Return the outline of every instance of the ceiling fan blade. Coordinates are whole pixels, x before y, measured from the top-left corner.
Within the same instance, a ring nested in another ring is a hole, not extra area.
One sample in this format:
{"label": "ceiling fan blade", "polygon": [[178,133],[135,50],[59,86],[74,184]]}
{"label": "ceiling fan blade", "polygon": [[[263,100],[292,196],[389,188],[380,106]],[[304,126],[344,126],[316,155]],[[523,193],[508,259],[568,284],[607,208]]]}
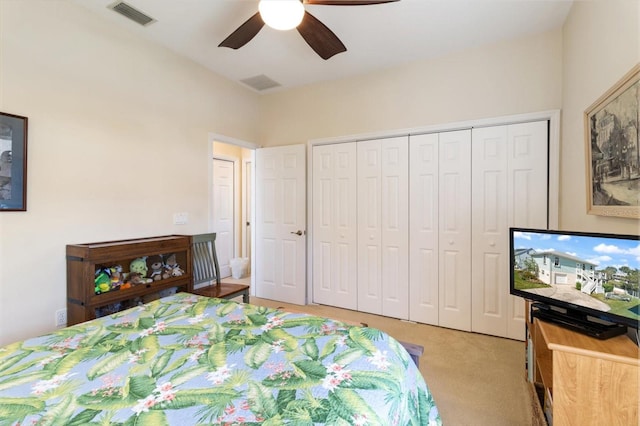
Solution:
{"label": "ceiling fan blade", "polygon": [[256,36],[258,32],[263,28],[264,22],[261,17],[259,11],[246,21],[217,46],[220,47],[226,47],[234,49],[237,49],[243,46]]}
{"label": "ceiling fan blade", "polygon": [[303,4],[318,5],[348,6],[371,5],[380,4],[393,2],[400,1],[398,0],[343,0],[303,0]]}
{"label": "ceiling fan blade", "polygon": [[327,27],[310,13],[305,11],[304,17],[297,29],[300,34],[311,48],[321,57],[326,60],[337,54],[347,50],[345,46],[335,34]]}

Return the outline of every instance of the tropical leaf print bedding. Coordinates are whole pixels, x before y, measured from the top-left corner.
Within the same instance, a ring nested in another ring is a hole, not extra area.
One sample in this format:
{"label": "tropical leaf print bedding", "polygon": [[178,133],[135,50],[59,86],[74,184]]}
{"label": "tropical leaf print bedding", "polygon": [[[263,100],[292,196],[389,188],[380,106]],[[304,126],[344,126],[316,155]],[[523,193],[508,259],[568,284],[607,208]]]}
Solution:
{"label": "tropical leaf print bedding", "polygon": [[305,425],[320,424],[343,425],[441,425],[437,409],[420,373],[402,346],[380,330],[351,326],[324,318],[181,293],[136,308],[60,330],[53,333],[0,348],[0,425],[191,425],[222,424]]}

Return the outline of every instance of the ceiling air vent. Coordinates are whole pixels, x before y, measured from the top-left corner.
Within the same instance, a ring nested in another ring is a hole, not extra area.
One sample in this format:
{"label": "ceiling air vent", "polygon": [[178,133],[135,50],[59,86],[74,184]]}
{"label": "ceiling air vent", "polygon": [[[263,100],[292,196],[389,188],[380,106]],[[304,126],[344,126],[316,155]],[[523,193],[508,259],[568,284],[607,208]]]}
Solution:
{"label": "ceiling air vent", "polygon": [[265,75],[256,76],[240,80],[241,82],[258,91],[262,91],[276,87],[281,86],[280,84]]}
{"label": "ceiling air vent", "polygon": [[143,26],[146,26],[156,21],[155,19],[138,10],[126,3],[121,1],[117,1],[107,7],[127,18]]}

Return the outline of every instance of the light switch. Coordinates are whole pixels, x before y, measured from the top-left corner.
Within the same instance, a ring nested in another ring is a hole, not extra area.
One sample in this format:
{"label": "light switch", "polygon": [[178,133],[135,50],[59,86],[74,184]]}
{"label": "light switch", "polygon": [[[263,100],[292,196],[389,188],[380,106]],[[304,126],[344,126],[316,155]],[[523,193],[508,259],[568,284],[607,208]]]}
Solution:
{"label": "light switch", "polygon": [[188,223],[188,213],[184,212],[179,212],[181,213],[174,213],[173,217],[173,221],[175,225],[183,225]]}

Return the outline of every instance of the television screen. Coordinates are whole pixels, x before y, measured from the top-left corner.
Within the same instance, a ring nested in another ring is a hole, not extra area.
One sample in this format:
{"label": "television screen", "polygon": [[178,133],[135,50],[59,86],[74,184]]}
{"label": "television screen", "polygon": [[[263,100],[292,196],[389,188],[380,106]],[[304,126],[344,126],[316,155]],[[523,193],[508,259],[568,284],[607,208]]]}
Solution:
{"label": "television screen", "polygon": [[637,329],[640,318],[640,236],[542,230],[518,228],[510,228],[511,268],[510,292],[517,296],[574,311],[609,322],[621,324]]}

